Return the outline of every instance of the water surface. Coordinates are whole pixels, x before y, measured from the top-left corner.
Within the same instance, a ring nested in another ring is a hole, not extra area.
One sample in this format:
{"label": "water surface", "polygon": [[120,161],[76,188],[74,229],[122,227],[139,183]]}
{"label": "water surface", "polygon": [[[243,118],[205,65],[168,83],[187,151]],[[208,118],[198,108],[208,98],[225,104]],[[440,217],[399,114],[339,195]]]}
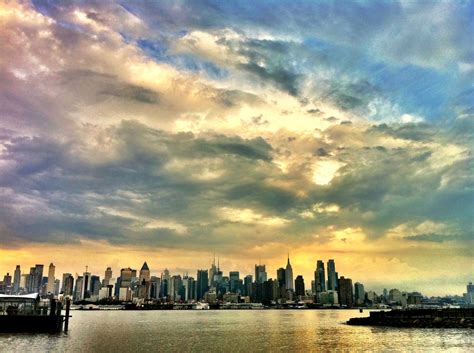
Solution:
{"label": "water surface", "polygon": [[474,351],[471,329],[410,329],[349,326],[343,323],[350,317],[367,316],[368,312],[360,313],[355,310],[244,310],[174,311],[71,311],[73,317],[70,322],[70,331],[66,334],[0,334],[0,352],[128,352],[139,351],[154,352],[158,351],[181,352],[245,352],[264,351],[268,352],[289,351],[305,352],[318,351],[341,351],[442,352],[450,351],[455,352]]}

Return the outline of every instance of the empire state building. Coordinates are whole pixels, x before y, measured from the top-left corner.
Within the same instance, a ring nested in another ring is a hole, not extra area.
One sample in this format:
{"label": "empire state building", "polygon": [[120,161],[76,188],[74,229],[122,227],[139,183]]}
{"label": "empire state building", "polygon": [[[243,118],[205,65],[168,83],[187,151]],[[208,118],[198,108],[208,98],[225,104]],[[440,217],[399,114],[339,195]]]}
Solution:
{"label": "empire state building", "polygon": [[289,254],[287,264],[285,271],[285,275],[286,289],[289,290],[294,290],[294,286],[293,275],[292,267],[290,263]]}

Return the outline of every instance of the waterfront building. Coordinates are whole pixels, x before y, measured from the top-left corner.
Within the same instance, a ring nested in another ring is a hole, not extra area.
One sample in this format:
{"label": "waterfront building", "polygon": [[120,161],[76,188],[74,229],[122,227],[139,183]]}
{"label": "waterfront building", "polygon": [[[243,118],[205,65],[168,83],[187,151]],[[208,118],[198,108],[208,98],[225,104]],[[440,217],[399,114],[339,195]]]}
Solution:
{"label": "waterfront building", "polygon": [[332,290],[328,291],[325,291],[320,293],[319,296],[319,300],[322,305],[331,305],[331,306],[340,304],[339,303],[339,297],[337,291]]}
{"label": "waterfront building", "polygon": [[237,271],[230,271],[229,274],[229,286],[230,292],[235,293],[241,292],[241,288],[239,287],[240,279],[240,273]]}
{"label": "waterfront building", "polygon": [[244,277],[244,295],[250,297],[254,294],[252,294],[253,289],[252,282],[253,284],[253,279],[252,275],[248,275]]}
{"label": "waterfront building", "polygon": [[209,270],[208,274],[209,276],[208,281],[208,285],[209,287],[213,287],[214,285],[214,277],[217,272],[217,268],[215,262],[215,253],[214,256],[213,262],[210,269]]}
{"label": "waterfront building", "polygon": [[360,305],[364,304],[365,300],[365,292],[364,285],[358,282],[357,281],[354,285],[355,303],[356,305]]}
{"label": "waterfront building", "polygon": [[48,271],[47,288],[47,292],[50,293],[54,293],[55,279],[55,267],[53,263],[50,263]]}
{"label": "waterfront building", "polygon": [[74,277],[69,273],[67,273],[63,275],[63,284],[62,291],[65,296],[73,296],[74,281]]}
{"label": "waterfront building", "polygon": [[196,299],[198,300],[202,300],[208,290],[209,286],[208,271],[206,270],[202,270],[202,269],[197,271],[197,275],[196,294]]}
{"label": "waterfront building", "polygon": [[273,286],[272,297],[275,302],[281,299],[281,293],[278,279],[273,281]]}
{"label": "waterfront building", "polygon": [[73,300],[75,301],[79,301],[83,299],[83,278],[82,276],[78,276],[75,282],[75,287],[73,296]]}
{"label": "waterfront building", "polygon": [[168,295],[169,289],[169,280],[166,279],[165,280],[163,276],[162,277],[160,291],[160,298],[165,298],[169,299],[169,293]]}
{"label": "waterfront building", "polygon": [[285,269],[282,267],[281,267],[277,269],[277,280],[279,284],[280,287],[282,287],[286,286],[286,278]]}
{"label": "waterfront building", "polygon": [[151,276],[150,281],[150,298],[154,299],[158,299],[160,297],[161,279],[160,277],[155,276]]}
{"label": "waterfront building", "polygon": [[377,294],[373,291],[368,291],[366,294],[366,298],[365,298],[369,304],[374,304],[378,302],[378,298]]}
{"label": "waterfront building", "polygon": [[26,274],[21,274],[20,285],[20,293],[23,289],[23,291],[27,292],[27,286],[26,286],[28,281],[29,275],[29,274],[24,273]]}
{"label": "waterfront building", "polygon": [[275,281],[272,279],[270,279],[266,281],[264,285],[264,297],[265,301],[271,303],[274,299],[274,290],[276,279]]}
{"label": "waterfront building", "polygon": [[[120,288],[127,288],[131,287],[133,274],[134,270],[133,270],[129,267],[127,268],[125,268],[121,269],[120,274]],[[136,276],[136,272],[135,270],[135,274]]]}
{"label": "waterfront building", "polygon": [[91,278],[91,273],[89,272],[87,272],[87,265],[86,267],[86,272],[83,273],[82,280],[83,278],[82,282],[83,288],[82,287],[81,299],[85,299],[90,298]]}
{"label": "waterfront building", "polygon": [[43,276],[41,282],[39,293],[42,297],[44,297],[48,294],[47,290],[47,286],[48,278],[47,276]]}
{"label": "waterfront building", "polygon": [[109,288],[107,287],[102,287],[101,289],[100,287],[98,298],[99,301],[108,299],[109,297]]}
{"label": "waterfront building", "polygon": [[474,306],[474,285],[470,281],[467,285],[467,289],[463,296],[464,298],[464,304],[469,307],[472,306]]}
{"label": "waterfront building", "polygon": [[255,282],[258,283],[263,284],[266,280],[267,282],[267,274],[265,265],[264,265],[258,264],[260,265],[255,265]]}
{"label": "waterfront building", "polygon": [[286,276],[285,269],[281,267],[278,269],[277,270],[277,278],[276,282],[278,283],[279,291],[278,298],[281,299],[285,298],[286,300]]}
{"label": "waterfront building", "polygon": [[55,279],[54,284],[54,296],[57,297],[59,295],[60,291],[60,281],[59,279]]}
{"label": "waterfront building", "polygon": [[65,291],[65,287],[66,277],[67,277],[71,274],[69,273],[63,273],[62,277],[60,293],[64,293]]}
{"label": "waterfront building", "polygon": [[186,301],[190,301],[195,299],[196,286],[196,282],[193,277],[188,277],[187,275],[183,278],[183,282],[182,284],[184,288],[184,298],[182,298]]}
{"label": "waterfront building", "polygon": [[337,278],[334,259],[329,259],[327,263],[327,290],[329,291],[333,291],[337,290]]}
{"label": "waterfront building", "polygon": [[325,291],[326,290],[325,285],[325,277],[324,262],[321,260],[317,260],[316,271],[315,269],[314,275],[315,277],[316,293],[315,295],[318,301],[319,298],[319,294]]}
{"label": "waterfront building", "polygon": [[411,292],[413,293],[408,293],[407,302],[408,305],[419,305],[422,303],[423,297],[421,293],[417,292]]}
{"label": "waterfront building", "polygon": [[139,283],[142,283],[143,279],[144,280],[147,282],[151,281],[150,280],[150,271],[148,266],[146,262],[145,261],[140,270],[139,279]]}
{"label": "waterfront building", "polygon": [[16,265],[16,268],[14,273],[13,282],[13,292],[14,294],[18,294],[20,290],[21,274],[21,270],[20,265]]}
{"label": "waterfront building", "polygon": [[170,297],[172,301],[178,301],[183,297],[179,294],[182,294],[182,289],[181,291],[182,283],[182,277],[179,275],[173,275],[170,279],[169,287]]}
{"label": "waterfront building", "polygon": [[229,292],[228,292],[223,295],[223,302],[226,303],[238,303],[238,294]]}
{"label": "waterfront building", "polygon": [[100,277],[96,275],[91,275],[90,280],[91,283],[90,288],[90,296],[97,296],[99,295],[99,291],[101,287]]}
{"label": "waterfront building", "polygon": [[111,267],[107,267],[105,271],[104,278],[102,284],[103,287],[105,287],[111,284],[112,276],[112,271]]}
{"label": "waterfront building", "polygon": [[11,294],[12,290],[13,290],[12,283],[12,278],[10,274],[8,272],[4,277],[2,285],[2,292],[5,294]]}
{"label": "waterfront building", "polygon": [[286,264],[285,275],[285,281],[286,289],[289,290],[294,290],[293,274],[292,267],[290,263],[289,255],[288,253],[287,266]]}
{"label": "waterfront building", "polygon": [[216,302],[217,298],[216,292],[214,288],[210,288],[206,293],[204,298],[206,302],[211,304]]}
{"label": "waterfront building", "polygon": [[29,275],[27,279],[27,292],[30,293],[34,293],[38,292],[38,294],[41,290],[42,281],[43,275],[43,265],[41,264],[36,264],[35,267],[31,267]]}
{"label": "waterfront building", "polygon": [[352,280],[348,278],[344,278],[344,276],[341,276],[338,281],[338,291],[339,303],[343,306],[352,307],[353,305],[353,289]]}
{"label": "waterfront building", "polygon": [[132,292],[130,287],[122,287],[120,288],[119,289],[119,300],[128,302],[132,300]]}
{"label": "waterfront building", "polygon": [[305,294],[305,287],[304,280],[302,275],[298,275],[295,280],[295,295],[298,296],[304,296]]}
{"label": "waterfront building", "polygon": [[169,285],[170,281],[170,274],[169,270],[165,268],[165,269],[162,275],[162,287],[161,296],[164,297],[169,297],[170,291],[169,293],[170,287]]}
{"label": "waterfront building", "polygon": [[397,304],[401,305],[402,303],[402,295],[401,291],[395,288],[393,289],[391,289],[388,294],[388,303],[393,304]]}

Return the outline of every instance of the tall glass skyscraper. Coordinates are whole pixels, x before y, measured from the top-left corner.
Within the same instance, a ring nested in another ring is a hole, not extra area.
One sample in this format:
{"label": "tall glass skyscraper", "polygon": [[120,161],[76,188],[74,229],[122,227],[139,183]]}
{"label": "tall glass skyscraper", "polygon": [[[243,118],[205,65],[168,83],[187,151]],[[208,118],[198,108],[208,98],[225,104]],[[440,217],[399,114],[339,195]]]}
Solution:
{"label": "tall glass skyscraper", "polygon": [[317,260],[317,264],[315,274],[316,294],[318,294],[325,291],[326,290],[325,281],[325,277],[324,262],[321,260]]}
{"label": "tall glass skyscraper", "polygon": [[335,262],[333,259],[329,259],[327,263],[327,277],[328,275],[327,282],[327,290],[337,290],[337,277],[335,267]]}

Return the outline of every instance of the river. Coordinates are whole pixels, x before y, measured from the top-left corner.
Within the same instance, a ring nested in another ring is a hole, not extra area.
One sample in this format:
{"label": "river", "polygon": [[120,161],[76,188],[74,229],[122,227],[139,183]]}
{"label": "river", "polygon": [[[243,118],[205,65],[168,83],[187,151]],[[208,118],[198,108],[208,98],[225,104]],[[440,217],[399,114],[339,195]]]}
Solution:
{"label": "river", "polygon": [[214,310],[206,311],[184,310],[172,311],[73,311],[68,334],[0,334],[0,352],[158,352],[162,351],[169,352],[293,352],[342,351],[346,352],[371,351],[408,352],[455,352],[474,351],[471,329],[409,329],[350,326],[343,323],[350,317],[367,316],[368,312],[360,313],[355,310]]}

